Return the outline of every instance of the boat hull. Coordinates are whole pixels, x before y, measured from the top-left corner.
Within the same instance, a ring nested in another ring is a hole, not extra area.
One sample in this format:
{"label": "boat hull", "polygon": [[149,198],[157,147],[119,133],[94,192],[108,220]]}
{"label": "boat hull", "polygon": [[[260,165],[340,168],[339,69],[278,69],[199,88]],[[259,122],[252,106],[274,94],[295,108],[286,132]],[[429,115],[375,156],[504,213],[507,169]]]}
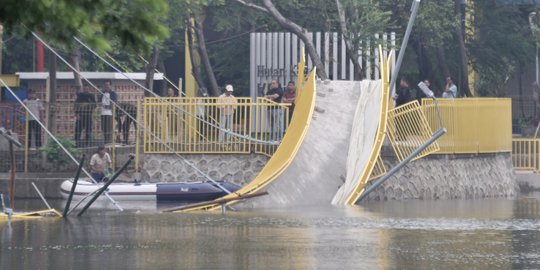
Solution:
{"label": "boat hull", "polygon": [[[216,199],[227,194],[215,184],[209,181],[207,182],[185,182],[163,183],[121,183],[111,184],[108,188],[108,194],[116,200],[127,201],[165,201],[190,202],[198,202]],[[85,197],[103,186],[103,183],[97,184],[84,180],[79,180],[73,196],[76,200]],[[73,184],[73,180],[65,180],[60,187],[60,192],[63,198],[67,200]],[[231,192],[237,191],[241,187],[228,182],[220,181],[218,183]]]}

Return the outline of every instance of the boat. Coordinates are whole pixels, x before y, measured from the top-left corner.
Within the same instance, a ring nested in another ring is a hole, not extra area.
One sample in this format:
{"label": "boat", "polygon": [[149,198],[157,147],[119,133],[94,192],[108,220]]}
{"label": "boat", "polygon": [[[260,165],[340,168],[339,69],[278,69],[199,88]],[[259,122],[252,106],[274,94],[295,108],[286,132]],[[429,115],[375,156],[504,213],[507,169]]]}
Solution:
{"label": "boat", "polygon": [[[124,183],[114,183],[109,186],[107,190],[108,194],[116,200],[127,201],[170,201],[191,203],[212,200],[229,194],[216,184],[217,183],[232,193],[242,188],[235,184],[224,181],[216,181],[216,183],[209,181],[200,181],[198,182],[140,183],[136,182]],[[73,196],[74,199],[81,199],[101,188],[105,183],[96,184],[87,180],[80,179],[77,183]],[[60,187],[61,196],[67,200],[73,185],[73,178],[63,182]]]}

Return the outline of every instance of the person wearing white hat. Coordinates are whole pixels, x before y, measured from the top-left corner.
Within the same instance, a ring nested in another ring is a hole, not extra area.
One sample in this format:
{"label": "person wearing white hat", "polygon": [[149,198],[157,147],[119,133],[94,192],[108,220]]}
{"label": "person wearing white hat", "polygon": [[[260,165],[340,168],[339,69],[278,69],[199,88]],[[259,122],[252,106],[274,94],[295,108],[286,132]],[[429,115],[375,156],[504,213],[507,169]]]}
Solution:
{"label": "person wearing white hat", "polygon": [[236,109],[237,100],[232,94],[234,90],[232,85],[228,84],[225,88],[225,92],[219,96],[217,101],[220,114],[220,122],[219,141],[223,142],[224,140],[229,141],[230,136],[228,133],[225,137],[226,130],[232,130],[234,114]]}

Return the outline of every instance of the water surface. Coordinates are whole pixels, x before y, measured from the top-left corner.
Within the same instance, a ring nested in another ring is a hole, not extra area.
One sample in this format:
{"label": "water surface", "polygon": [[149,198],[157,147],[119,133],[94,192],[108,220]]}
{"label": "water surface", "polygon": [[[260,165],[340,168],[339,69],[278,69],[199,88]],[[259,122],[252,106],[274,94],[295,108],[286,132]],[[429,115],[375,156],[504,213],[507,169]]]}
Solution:
{"label": "water surface", "polygon": [[[540,269],[540,194],[530,194],[514,199],[499,199],[448,201],[373,202],[363,206],[343,208],[339,207],[255,210],[238,212],[182,214],[160,213],[154,203],[145,203],[144,207],[122,203],[126,210],[120,213],[113,208],[91,209],[83,217],[48,218],[7,222],[0,221],[1,242],[0,255],[0,269],[389,269]],[[22,208],[34,209],[41,208],[38,201],[18,202]],[[54,205],[61,210],[63,201],[55,201]]]}

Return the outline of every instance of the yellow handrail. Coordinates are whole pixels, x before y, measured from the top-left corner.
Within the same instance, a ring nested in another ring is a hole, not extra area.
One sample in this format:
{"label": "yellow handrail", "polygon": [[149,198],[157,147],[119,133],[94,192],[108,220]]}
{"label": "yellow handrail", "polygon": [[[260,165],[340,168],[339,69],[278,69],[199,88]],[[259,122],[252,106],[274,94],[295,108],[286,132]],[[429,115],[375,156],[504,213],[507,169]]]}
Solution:
{"label": "yellow handrail", "polygon": [[[416,100],[393,109],[389,111],[388,124],[388,133],[387,131],[388,138],[394,150],[399,162],[403,161],[407,157],[432,137],[432,132],[422,108]],[[412,159],[414,160],[439,151],[439,147],[437,142],[434,142],[418,155]]]}
{"label": "yellow handrail", "polygon": [[528,138],[514,138],[512,141],[512,156],[514,169],[520,171],[528,171],[536,173],[540,172],[540,139]]}
{"label": "yellow handrail", "polygon": [[[279,147],[263,169],[253,181],[236,192],[222,198],[225,199],[256,193],[276,179],[291,163],[295,157],[305,137],[311,121],[315,105],[315,77],[316,71],[314,68],[305,81],[298,85],[299,91],[303,93],[296,101],[296,108],[289,127],[289,131],[285,135]],[[182,211],[214,210],[220,207],[220,205],[214,204],[210,205],[192,208]]]}
{"label": "yellow handrail", "polygon": [[[458,99],[438,99],[438,103],[440,110],[442,120],[448,132],[438,140],[440,150],[436,154],[484,153],[511,152],[512,148],[511,98],[462,98]],[[439,128],[438,121],[434,106],[433,100],[429,99],[423,99],[422,104],[429,123],[433,131]]]}
{"label": "yellow handrail", "polygon": [[144,98],[144,112],[145,124],[149,131],[145,133],[144,147],[145,153],[162,154],[177,153],[186,154],[220,153],[251,153],[254,146],[254,152],[271,156],[289,124],[289,111],[288,104],[279,104],[266,99],[260,98],[254,103],[251,98],[237,98],[229,100],[222,100],[218,98],[170,98],[166,100],[159,98]]}

